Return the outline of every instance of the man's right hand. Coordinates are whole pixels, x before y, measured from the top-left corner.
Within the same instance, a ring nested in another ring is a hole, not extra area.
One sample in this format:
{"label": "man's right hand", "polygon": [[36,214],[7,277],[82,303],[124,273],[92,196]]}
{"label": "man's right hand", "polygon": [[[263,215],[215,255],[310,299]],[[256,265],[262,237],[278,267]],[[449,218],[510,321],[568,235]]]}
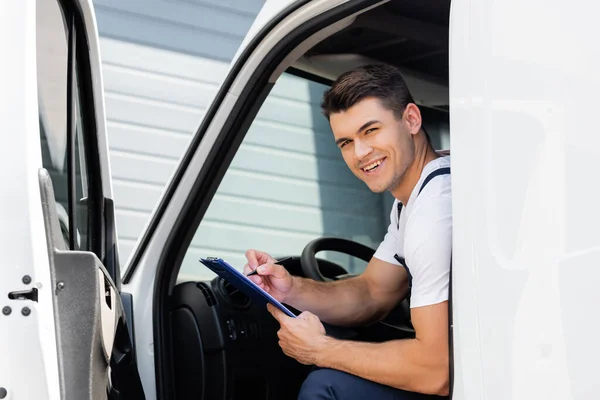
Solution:
{"label": "man's right hand", "polygon": [[257,274],[248,278],[279,301],[282,302],[290,295],[294,281],[292,276],[283,266],[275,264],[276,260],[267,253],[251,249],[245,252],[248,262],[244,267],[244,274],[248,274],[258,268]]}

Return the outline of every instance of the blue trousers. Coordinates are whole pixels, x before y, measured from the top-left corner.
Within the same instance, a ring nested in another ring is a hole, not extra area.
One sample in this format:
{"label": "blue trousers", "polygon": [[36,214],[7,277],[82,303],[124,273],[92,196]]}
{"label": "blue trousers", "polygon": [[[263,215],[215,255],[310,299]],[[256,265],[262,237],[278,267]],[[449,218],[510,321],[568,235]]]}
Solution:
{"label": "blue trousers", "polygon": [[298,400],[351,400],[358,399],[397,400],[420,400],[447,399],[447,397],[428,395],[406,391],[379,384],[341,371],[330,369],[316,369],[310,373],[301,388]]}

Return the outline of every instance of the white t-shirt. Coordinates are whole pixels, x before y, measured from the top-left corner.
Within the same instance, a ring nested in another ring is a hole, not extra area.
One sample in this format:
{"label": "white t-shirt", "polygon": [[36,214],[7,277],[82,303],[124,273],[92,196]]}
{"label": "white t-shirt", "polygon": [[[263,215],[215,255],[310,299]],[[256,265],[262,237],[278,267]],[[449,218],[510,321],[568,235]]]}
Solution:
{"label": "white t-shirt", "polygon": [[419,194],[424,181],[430,173],[441,168],[450,167],[450,156],[438,158],[428,163],[425,167],[418,182],[412,192],[406,205],[402,207],[400,221],[398,221],[398,199],[394,201],[390,217],[391,222],[383,241],[373,256],[379,259],[403,267],[395,258],[396,254],[405,260],[412,279],[410,303],[411,308],[420,307],[439,303],[448,300],[449,274],[451,262],[452,236],[451,174],[437,176],[430,180]]}

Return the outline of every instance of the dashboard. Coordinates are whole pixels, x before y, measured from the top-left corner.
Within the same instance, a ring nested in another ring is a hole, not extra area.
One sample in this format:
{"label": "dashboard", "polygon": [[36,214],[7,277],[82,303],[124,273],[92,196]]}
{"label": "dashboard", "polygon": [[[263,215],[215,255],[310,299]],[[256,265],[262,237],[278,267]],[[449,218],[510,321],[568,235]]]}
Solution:
{"label": "dashboard", "polygon": [[[221,278],[217,277],[210,281],[190,282],[179,283],[175,288],[170,299],[171,355],[175,398],[180,399],[186,398],[218,400],[243,399],[296,399],[301,386],[307,375],[315,367],[303,365],[285,355],[279,347],[277,333],[280,325],[263,306],[255,304],[245,295]],[[392,325],[377,323],[371,326],[356,328],[335,327],[325,324],[327,334],[335,337],[356,340],[381,341],[407,335]],[[346,275],[346,271],[338,265],[318,258],[319,267],[324,276],[331,277]],[[292,275],[303,276],[299,257],[292,257],[283,264]]]}

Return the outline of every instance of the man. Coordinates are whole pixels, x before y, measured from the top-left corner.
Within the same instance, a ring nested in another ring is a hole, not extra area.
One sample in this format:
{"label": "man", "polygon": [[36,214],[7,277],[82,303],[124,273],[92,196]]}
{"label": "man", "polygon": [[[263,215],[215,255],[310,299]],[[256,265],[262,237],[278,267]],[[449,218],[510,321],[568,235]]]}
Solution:
{"label": "man", "polygon": [[[374,192],[390,191],[396,199],[392,208],[387,234],[363,273],[357,277],[333,282],[319,282],[299,277],[293,277],[268,254],[254,250],[247,251],[246,273],[258,268],[258,274],[250,278],[279,300],[304,311],[298,318],[290,318],[269,304],[269,310],[282,326],[278,334],[283,352],[302,363],[319,367],[308,376],[301,389],[300,399],[360,399],[368,397],[380,399],[420,399],[447,395],[449,390],[448,297],[452,227],[449,157],[441,157],[434,151],[422,126],[421,114],[414,102],[399,71],[391,66],[373,65],[358,68],[342,75],[324,95],[322,106],[342,155],[349,168]],[[331,324],[345,326],[369,323],[384,318],[410,291],[411,322],[417,335],[414,339],[394,340],[382,343],[367,343],[336,339],[326,335],[321,320]]]}

